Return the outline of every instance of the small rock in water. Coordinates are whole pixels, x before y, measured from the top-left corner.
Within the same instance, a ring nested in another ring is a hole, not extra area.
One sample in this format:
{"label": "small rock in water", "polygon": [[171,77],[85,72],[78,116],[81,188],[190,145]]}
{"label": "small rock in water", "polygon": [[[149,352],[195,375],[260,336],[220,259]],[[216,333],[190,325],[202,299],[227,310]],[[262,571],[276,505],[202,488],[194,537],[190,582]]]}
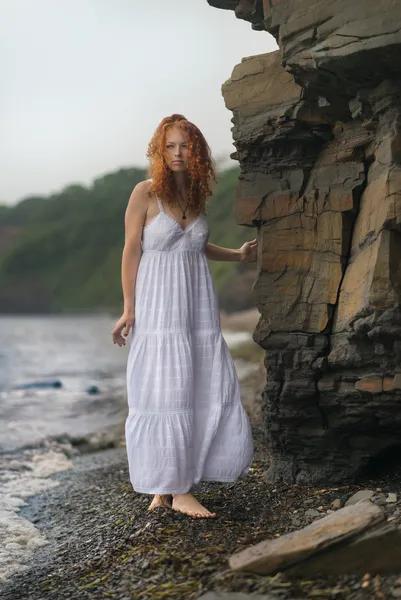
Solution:
{"label": "small rock in water", "polygon": [[93,386],[89,386],[86,390],[87,393],[92,395],[100,393],[100,389],[95,385],[91,385]]}
{"label": "small rock in water", "polygon": [[394,493],[389,493],[386,499],[386,503],[396,503],[397,501],[397,495]]}
{"label": "small rock in water", "polygon": [[371,490],[360,490],[349,498],[345,504],[345,506],[350,506],[362,501],[369,501],[375,493]]}
{"label": "small rock in water", "polygon": [[342,506],[342,502],[340,498],[336,498],[331,504],[331,509],[333,510],[337,510],[341,508]]}
{"label": "small rock in water", "polygon": [[19,389],[24,390],[22,389],[40,388],[38,389],[45,388],[61,388],[63,383],[59,380],[54,380],[52,381],[40,381],[23,384],[15,386],[14,385],[14,389]]}

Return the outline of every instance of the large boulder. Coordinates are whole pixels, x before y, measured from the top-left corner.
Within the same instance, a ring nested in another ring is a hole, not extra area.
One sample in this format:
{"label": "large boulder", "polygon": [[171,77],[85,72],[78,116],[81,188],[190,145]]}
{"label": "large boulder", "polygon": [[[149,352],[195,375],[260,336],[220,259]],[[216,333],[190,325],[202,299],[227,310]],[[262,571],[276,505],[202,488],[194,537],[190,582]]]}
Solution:
{"label": "large boulder", "polygon": [[211,5],[234,10],[238,17],[249,20],[255,29],[264,29],[276,36],[280,51],[247,58],[235,67],[222,89],[227,108],[233,112],[233,139],[241,169],[234,210],[238,223],[258,227],[260,248],[257,277],[253,287],[253,299],[262,316],[253,337],[266,351],[267,382],[264,392],[264,419],[271,462],[268,480],[303,483],[337,483],[355,480],[369,464],[401,449],[401,68],[398,59],[401,48],[401,12],[398,0],[357,0],[353,3],[343,0],[271,0],[209,1]]}

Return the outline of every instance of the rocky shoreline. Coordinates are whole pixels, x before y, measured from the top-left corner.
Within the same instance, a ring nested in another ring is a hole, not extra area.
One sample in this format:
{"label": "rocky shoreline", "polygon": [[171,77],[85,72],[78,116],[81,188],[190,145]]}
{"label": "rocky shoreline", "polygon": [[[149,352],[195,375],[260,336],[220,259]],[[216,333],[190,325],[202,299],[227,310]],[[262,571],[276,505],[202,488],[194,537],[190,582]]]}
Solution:
{"label": "rocky shoreline", "polygon": [[354,481],[369,464],[400,451],[401,325],[400,229],[401,225],[401,79],[397,58],[401,47],[401,13],[398,0],[335,0],[208,0],[208,5],[234,12],[236,17],[249,22],[258,36],[273,35],[279,50],[242,58],[221,88],[225,104],[232,115],[233,158],[239,161],[240,171],[233,209],[237,224],[253,228],[258,235],[258,256],[256,277],[252,285],[252,300],[261,315],[253,337],[267,351],[265,396],[266,402],[266,437],[272,460],[269,473],[270,480],[309,485]]}
{"label": "rocky shoreline", "polygon": [[267,462],[259,405],[255,400],[263,386],[264,373],[262,368],[241,382],[244,402],[252,421],[256,450],[251,473],[234,485],[203,483],[196,492],[200,500],[219,514],[216,520],[193,520],[164,508],[150,514],[146,509],[151,497],[134,493],[129,482],[125,450],[123,446],[73,457],[74,469],[53,475],[60,485],[28,501],[20,514],[34,523],[50,543],[34,553],[29,569],[15,576],[0,588],[0,596],[5,600],[87,599],[114,598],[191,600],[213,591],[269,594],[269,599],[312,598],[360,599],[401,597],[401,575],[377,576],[373,573],[367,575],[315,578],[287,578],[284,573],[273,576],[248,575],[230,571],[227,560],[232,554],[264,540],[297,530],[346,502],[358,489],[374,490],[374,500],[383,505],[383,498],[394,492],[398,500],[386,506],[389,519],[401,521],[401,470],[356,485],[328,488],[267,483],[265,477]]}

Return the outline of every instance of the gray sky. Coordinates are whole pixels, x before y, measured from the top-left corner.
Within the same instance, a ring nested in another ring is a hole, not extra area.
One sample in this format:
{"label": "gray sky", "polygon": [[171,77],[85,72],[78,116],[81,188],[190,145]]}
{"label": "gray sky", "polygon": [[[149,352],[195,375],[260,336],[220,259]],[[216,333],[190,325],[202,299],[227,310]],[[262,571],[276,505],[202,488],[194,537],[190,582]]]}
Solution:
{"label": "gray sky", "polygon": [[202,130],[216,158],[227,157],[233,150],[231,139],[231,112],[225,108],[220,85],[230,77],[233,68],[244,57],[271,51],[277,48],[274,39],[265,32],[253,31],[249,23],[236,19],[233,12],[214,9],[203,0],[0,0],[0,65],[1,81],[0,110],[0,203],[11,204],[29,195],[40,194],[46,195],[71,183],[89,184],[94,178],[122,167],[147,165],[145,154],[148,142],[160,120],[173,112],[182,113]]}

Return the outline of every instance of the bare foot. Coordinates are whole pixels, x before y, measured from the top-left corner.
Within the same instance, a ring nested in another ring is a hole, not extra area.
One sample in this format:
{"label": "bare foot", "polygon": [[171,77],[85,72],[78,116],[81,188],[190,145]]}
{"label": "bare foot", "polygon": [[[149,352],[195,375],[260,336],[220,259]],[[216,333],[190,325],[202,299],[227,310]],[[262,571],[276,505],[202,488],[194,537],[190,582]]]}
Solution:
{"label": "bare foot", "polygon": [[177,512],[181,512],[189,516],[196,518],[212,518],[216,517],[216,513],[212,513],[203,506],[196,500],[192,494],[188,493],[182,494],[173,495],[173,499],[171,508]]}
{"label": "bare foot", "polygon": [[152,510],[158,507],[171,508],[171,502],[172,496],[170,495],[155,495],[150,506],[149,506],[148,510]]}

